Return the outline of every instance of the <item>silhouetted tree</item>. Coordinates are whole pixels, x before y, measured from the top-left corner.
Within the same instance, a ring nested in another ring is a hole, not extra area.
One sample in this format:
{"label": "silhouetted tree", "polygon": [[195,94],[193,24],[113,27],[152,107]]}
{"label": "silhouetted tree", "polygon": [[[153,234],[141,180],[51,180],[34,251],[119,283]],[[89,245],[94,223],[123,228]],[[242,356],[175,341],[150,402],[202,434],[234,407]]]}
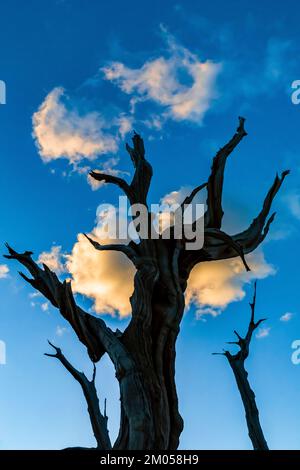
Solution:
{"label": "silhouetted tree", "polygon": [[238,346],[239,350],[235,355],[226,350],[222,353],[213,353],[215,354],[224,355],[227,359],[230,366],[233,372],[244,407],[249,436],[252,442],[254,450],[268,450],[268,446],[262,430],[259,418],[259,413],[256,402],[255,395],[250,385],[248,378],[248,373],[245,368],[245,362],[249,355],[249,349],[253,333],[265,319],[261,319],[256,322],[255,321],[256,292],[257,284],[255,281],[253,300],[250,304],[251,314],[247,332],[245,337],[241,337],[237,331],[233,331],[237,337],[237,341],[228,342],[228,344],[233,344]]}
{"label": "silhouetted tree", "polygon": [[104,414],[103,416],[100,410],[99,401],[95,384],[96,372],[96,367],[94,362],[93,365],[93,374],[91,382],[83,372],[78,371],[66,358],[62,352],[61,349],[55,346],[49,341],[47,342],[56,350],[55,354],[45,353],[46,356],[58,359],[65,368],[81,386],[85,399],[87,403],[90,420],[94,435],[97,442],[97,448],[101,450],[107,450],[111,449],[111,442],[109,436],[107,425],[108,419],[106,413],[106,399],[104,403]]}
{"label": "silhouetted tree", "polygon": [[[70,324],[80,340],[86,347],[93,362],[99,361],[104,354],[108,354],[114,366],[120,390],[121,418],[119,434],[113,447],[117,449],[176,449],[179,444],[179,438],[183,428],[183,422],[178,409],[178,400],[175,382],[175,348],[185,305],[184,295],[190,273],[198,263],[231,258],[240,256],[246,268],[248,268],[244,255],[253,251],[265,238],[275,214],[268,218],[272,202],[288,171],[276,177],[264,201],[262,210],[246,230],[231,236],[221,230],[223,214],[222,204],[223,178],[227,158],[245,136],[244,119],[240,117],[237,131],[227,144],[217,152],[212,165],[211,173],[207,182],[207,208],[204,219],[205,223],[204,246],[198,250],[187,249],[185,240],[165,239],[161,236],[157,239],[141,239],[138,244],[132,241],[127,245],[102,245],[91,240],[97,250],[116,250],[126,255],[135,266],[134,291],[131,298],[132,314],[130,322],[123,333],[112,331],[100,317],[86,313],[75,301],[69,281],[60,282],[56,274],[43,264],[43,270],[33,260],[30,253],[19,253],[9,247],[9,258],[16,259],[28,269],[32,277],[21,276],[44,295]],[[133,147],[126,146],[134,167],[134,174],[130,184],[116,176],[92,171],[91,176],[96,180],[116,185],[126,194],[131,204],[138,203],[147,205],[147,197],[152,177],[152,167],[145,157],[144,141],[136,133],[133,137]],[[197,187],[187,199],[189,203],[203,185]],[[152,217],[148,210],[149,221]]]}

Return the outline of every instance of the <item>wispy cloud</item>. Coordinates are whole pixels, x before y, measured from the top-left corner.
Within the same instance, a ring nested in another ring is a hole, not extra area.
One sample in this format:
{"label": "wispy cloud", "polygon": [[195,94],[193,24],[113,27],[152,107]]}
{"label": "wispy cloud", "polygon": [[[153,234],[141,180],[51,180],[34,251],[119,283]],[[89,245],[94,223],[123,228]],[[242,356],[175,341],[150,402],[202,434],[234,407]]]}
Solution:
{"label": "wispy cloud", "polygon": [[268,337],[270,333],[271,327],[262,327],[264,328],[259,328],[258,333],[257,331],[256,338],[258,339],[262,339]]}
{"label": "wispy cloud", "polygon": [[[121,62],[113,62],[102,68],[105,78],[114,83],[125,93],[131,96],[131,107],[133,112],[137,103],[149,100],[163,108],[163,117],[179,121],[191,121],[200,124],[216,96],[215,82],[221,68],[221,64],[211,61],[201,61],[198,56],[180,44],[163,27],[163,31],[168,47],[165,55],[161,55],[146,61],[138,68],[133,68]],[[157,118],[153,123],[157,124]]]}
{"label": "wispy cloud", "polygon": [[42,297],[42,294],[39,292],[30,292],[32,293],[28,293],[30,294],[28,295],[30,299],[33,299],[38,297]]}
{"label": "wispy cloud", "polygon": [[293,318],[294,314],[290,312],[287,312],[280,317],[280,321],[284,322],[288,322]]}
{"label": "wispy cloud", "polygon": [[289,194],[284,197],[284,201],[286,204],[291,213],[296,219],[300,220],[300,195],[298,192],[294,192]]}
{"label": "wispy cloud", "polygon": [[6,343],[2,340],[0,340],[0,365],[6,365]]}
{"label": "wispy cloud", "polygon": [[56,328],[55,334],[57,335],[55,336],[61,337],[69,330],[65,327],[62,327],[58,325]]}
{"label": "wispy cloud", "polygon": [[266,51],[264,66],[264,72],[265,78],[271,82],[277,82],[284,78],[287,72],[286,67],[289,62],[287,59],[293,46],[292,42],[288,40],[274,37],[269,39],[267,46]]}
{"label": "wispy cloud", "polygon": [[196,318],[199,320],[206,322],[206,320],[205,316],[209,315],[213,317],[215,317],[221,314],[222,313],[222,309],[221,308],[219,309],[211,307],[201,307],[196,310]]}
{"label": "wispy cloud", "polygon": [[29,294],[29,298],[33,300],[30,301],[30,305],[32,308],[39,307],[43,312],[47,312],[49,309],[49,303],[48,301],[44,302],[41,301],[42,297],[43,296],[39,293],[34,292]]}
{"label": "wispy cloud", "polygon": [[47,302],[45,302],[41,304],[41,307],[42,311],[46,312],[47,310],[48,312],[49,307],[49,303]]}
{"label": "wispy cloud", "polygon": [[0,279],[3,279],[8,277],[9,269],[7,265],[5,264],[0,264]]}

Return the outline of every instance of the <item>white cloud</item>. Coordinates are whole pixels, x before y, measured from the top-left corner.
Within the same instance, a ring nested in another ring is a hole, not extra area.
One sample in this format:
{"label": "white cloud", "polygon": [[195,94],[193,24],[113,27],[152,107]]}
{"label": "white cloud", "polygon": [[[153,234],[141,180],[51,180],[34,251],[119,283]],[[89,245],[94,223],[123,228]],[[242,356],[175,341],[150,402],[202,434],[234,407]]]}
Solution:
{"label": "white cloud", "polygon": [[206,319],[204,318],[206,315],[210,315],[213,317],[215,317],[221,314],[222,313],[222,309],[219,309],[211,307],[201,307],[196,310],[196,318],[199,320],[206,322]]}
{"label": "white cloud", "polygon": [[131,68],[120,62],[113,62],[102,68],[105,78],[119,86],[123,92],[132,96],[131,101],[132,110],[134,111],[136,103],[149,100],[163,107],[165,116],[177,121],[184,120],[201,123],[205,114],[216,97],[215,82],[221,67],[220,64],[208,60],[202,62],[197,56],[181,45],[169,34],[163,30],[168,46],[167,54],[145,62],[140,68]]}
{"label": "white cloud", "polygon": [[120,137],[124,137],[132,128],[132,117],[126,115],[122,113],[114,119],[108,120],[98,112],[90,112],[85,114],[81,114],[76,107],[72,106],[71,102],[65,94],[64,89],[60,87],[56,87],[48,94],[36,113],[33,116],[33,133],[40,155],[44,162],[49,162],[57,159],[64,158],[73,164],[77,164],[84,159],[90,160],[94,160],[100,155],[110,153],[115,153],[118,149]]}
{"label": "white cloud", "polygon": [[210,314],[214,316],[218,315],[227,307],[229,303],[243,299],[245,295],[244,286],[252,280],[264,278],[275,273],[274,268],[266,262],[263,253],[258,251],[247,255],[247,259],[248,263],[251,268],[251,272],[246,272],[242,262],[239,258],[235,258],[227,260],[200,263],[192,270],[188,284],[186,295],[187,304],[194,304],[200,308],[197,311],[197,316]]}
{"label": "white cloud", "polygon": [[55,334],[60,337],[64,335],[67,331],[67,328],[66,327],[62,327],[58,325],[56,328],[56,330]]}
{"label": "white cloud", "polygon": [[290,312],[287,312],[280,317],[280,321],[285,322],[287,322],[291,320],[294,315],[294,314]]}
{"label": "white cloud", "polygon": [[46,312],[47,310],[48,312],[49,307],[49,303],[47,302],[45,302],[41,304],[41,307],[42,311]]}
{"label": "white cloud", "polygon": [[[92,299],[95,312],[114,314],[117,310],[121,316],[126,316],[130,314],[131,310],[129,299],[133,290],[133,286],[134,268],[132,264],[123,254],[116,252],[98,252],[83,235],[78,235],[78,240],[75,244],[71,254],[69,255],[67,264],[68,270],[72,276],[72,287],[75,292],[82,294]],[[96,239],[95,231],[90,235]],[[101,244],[105,242],[101,238]]]}
{"label": "white cloud", "polygon": [[126,114],[122,113],[116,120],[116,122],[119,128],[119,133],[122,138],[124,138],[131,130],[132,132],[133,124],[133,120],[132,116],[127,116]]}
{"label": "white cloud", "polygon": [[0,264],[0,279],[6,278],[8,277],[9,269],[7,265],[5,264]]}
{"label": "white cloud", "polygon": [[256,338],[258,339],[262,339],[268,336],[269,336],[271,328],[269,327],[262,327],[264,328],[259,328],[258,333],[257,331]]}
{"label": "white cloud", "polygon": [[30,305],[32,308],[39,307],[40,307],[43,312],[44,312],[48,311],[49,307],[49,303],[47,301],[42,303],[38,301],[42,298],[42,294],[38,292],[34,292],[29,294],[29,298],[34,300],[32,300],[30,301]]}
{"label": "white cloud", "polygon": [[46,264],[50,270],[54,271],[58,274],[59,274],[65,271],[65,269],[63,261],[64,256],[66,256],[61,253],[61,246],[52,246],[50,252],[43,252],[39,255],[38,262],[38,263],[42,264]]}
{"label": "white cloud", "polygon": [[[124,254],[118,252],[110,251],[105,252],[97,251],[83,235],[79,234],[77,241],[74,246],[70,255],[67,256],[67,269],[72,277],[72,285],[73,291],[84,295],[92,299],[95,312],[113,314],[117,312],[122,316],[126,316],[130,314],[131,310],[129,299],[133,290],[133,281],[135,269],[131,263]],[[97,224],[90,234],[93,239],[98,239],[101,244],[110,243],[117,243],[119,240],[112,240],[107,238],[107,226],[114,215],[113,211],[108,210],[97,212]]]}
{"label": "white cloud", "polygon": [[30,298],[32,299],[37,297],[41,297],[43,295],[39,292],[31,292],[33,293],[29,293],[28,297],[29,295],[29,299]]}
{"label": "white cloud", "polygon": [[[115,168],[119,161],[119,160],[119,159],[114,157],[110,158],[101,164],[101,172],[105,173],[110,175],[123,177],[124,175],[128,175],[128,173],[124,171],[119,170]],[[97,190],[104,185],[105,185],[105,182],[96,180],[88,174],[87,176],[87,180],[93,191]],[[90,170],[89,167],[88,170]]]}
{"label": "white cloud", "polygon": [[102,181],[98,181],[96,180],[88,174],[87,177],[87,181],[93,191],[95,191],[99,189],[100,187],[104,186],[105,183]]}
{"label": "white cloud", "polygon": [[143,121],[142,121],[145,126],[150,129],[154,129],[158,131],[162,129],[164,121],[164,120],[163,116],[153,114],[148,117],[148,118]]}
{"label": "white cloud", "polygon": [[185,198],[190,194],[192,189],[188,187],[182,187],[178,190],[176,190],[169,193],[162,197],[160,201],[162,205],[166,204],[167,205],[179,204],[182,203]]}
{"label": "white cloud", "polygon": [[6,365],[6,343],[2,340],[0,340],[0,365]]}
{"label": "white cloud", "polygon": [[104,133],[102,130],[104,123],[103,118],[96,112],[81,116],[76,109],[68,110],[63,100],[64,92],[64,88],[58,87],[52,90],[46,97],[39,109],[33,116],[33,134],[37,144],[42,159],[46,162],[60,158],[66,158],[73,163],[84,158],[92,160],[99,154],[109,152],[115,152],[117,149],[117,145],[113,137]]}

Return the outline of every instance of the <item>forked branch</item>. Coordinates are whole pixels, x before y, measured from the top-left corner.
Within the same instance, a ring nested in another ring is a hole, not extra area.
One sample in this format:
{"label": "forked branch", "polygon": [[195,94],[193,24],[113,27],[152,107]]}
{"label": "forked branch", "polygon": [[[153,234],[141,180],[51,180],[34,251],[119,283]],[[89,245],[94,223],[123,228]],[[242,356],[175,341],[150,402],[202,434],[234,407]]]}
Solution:
{"label": "forked branch", "polygon": [[236,133],[233,137],[217,154],[214,159],[210,176],[208,180],[207,189],[208,194],[207,203],[207,209],[205,216],[204,246],[201,250],[187,251],[182,254],[180,260],[180,268],[183,275],[188,276],[195,265],[200,262],[233,258],[239,254],[247,271],[249,268],[245,260],[245,255],[252,252],[263,242],[269,231],[271,223],[274,221],[275,213],[270,216],[269,215],[273,201],[289,172],[288,170],[284,171],[280,176],[276,175],[275,179],[264,200],[262,209],[258,215],[246,230],[234,235],[228,235],[221,231],[221,226],[223,214],[222,203],[222,195],[225,165],[228,157],[233,150],[247,133],[244,128],[245,118],[239,118],[240,123]]}
{"label": "forked branch", "polygon": [[122,244],[101,244],[86,234],[83,234],[89,241],[94,247],[96,250],[101,251],[116,251],[124,253],[133,263],[133,264],[137,265],[139,253],[138,252],[138,247],[132,240],[128,245]]}
{"label": "forked branch", "polygon": [[31,279],[22,272],[18,273],[30,284],[48,299],[54,307],[58,308],[63,317],[69,322],[80,340],[87,348],[90,357],[93,362],[97,362],[105,352],[109,352],[109,347],[111,347],[112,340],[118,341],[114,334],[106,325],[104,321],[100,318],[95,317],[86,312],[76,304],[72,291],[70,282],[60,282],[56,274],[53,272],[44,264],[42,270],[32,258],[32,252],[19,253],[14,250],[7,244],[6,245],[10,254],[4,256],[9,259],[14,259],[20,262],[30,273],[32,277]]}
{"label": "forked branch", "polygon": [[106,415],[106,406],[105,404],[104,416],[100,410],[99,401],[95,384],[96,372],[96,367],[93,363],[93,374],[91,382],[83,372],[78,371],[66,358],[60,349],[48,341],[49,345],[55,350],[55,353],[45,353],[46,356],[58,359],[65,368],[81,386],[84,395],[87,403],[90,420],[95,438],[97,442],[97,448],[101,450],[109,450],[112,448],[107,426],[108,418]]}
{"label": "forked branch", "polygon": [[90,174],[91,177],[100,182],[110,183],[116,185],[122,189],[129,199],[133,196],[131,192],[130,187],[127,182],[123,179],[119,177],[117,177],[113,175],[103,173],[96,171],[91,171]]}
{"label": "forked branch", "polygon": [[291,171],[287,170],[282,172],[281,176],[276,175],[275,179],[265,198],[262,209],[258,216],[254,219],[249,228],[233,237],[235,240],[243,246],[244,252],[247,253],[253,251],[265,238],[269,231],[270,225],[274,221],[276,213],[274,213],[268,218],[269,213],[274,199],[276,195],[281,187],[286,177]]}
{"label": "forked branch", "polygon": [[249,355],[250,344],[254,332],[265,319],[261,319],[256,322],[255,321],[256,291],[257,285],[255,281],[253,300],[250,304],[251,311],[251,315],[246,335],[243,338],[236,330],[234,332],[238,340],[229,342],[228,344],[233,344],[238,346],[239,350],[237,353],[233,354],[226,350],[221,353],[215,353],[226,357],[231,368],[234,374],[235,378],[242,400],[244,406],[247,424],[249,436],[255,450],[268,450],[268,446],[263,433],[260,422],[258,409],[256,403],[255,395],[250,385],[248,378],[248,374],[245,368],[245,361]]}
{"label": "forked branch", "polygon": [[135,132],[132,139],[133,143],[133,147],[130,147],[127,143],[126,149],[130,156],[135,170],[131,183],[129,184],[123,179],[118,177],[106,174],[96,171],[92,171],[89,175],[98,181],[115,184],[121,188],[127,196],[131,205],[138,203],[147,205],[147,197],[153,173],[151,165],[145,158],[145,151],[143,139]]}

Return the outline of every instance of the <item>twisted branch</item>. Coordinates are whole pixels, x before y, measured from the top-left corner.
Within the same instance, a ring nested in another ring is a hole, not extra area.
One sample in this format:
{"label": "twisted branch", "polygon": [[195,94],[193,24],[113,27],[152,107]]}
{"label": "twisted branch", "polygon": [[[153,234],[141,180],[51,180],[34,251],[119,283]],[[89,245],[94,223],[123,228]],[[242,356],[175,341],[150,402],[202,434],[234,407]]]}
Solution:
{"label": "twisted branch", "polygon": [[89,175],[98,181],[102,181],[114,184],[121,188],[127,196],[131,205],[138,203],[147,205],[147,197],[153,173],[151,165],[145,158],[145,152],[143,140],[136,132],[132,138],[133,144],[133,148],[126,144],[126,149],[130,156],[135,170],[134,175],[130,184],[121,178],[96,171],[92,171]]}
{"label": "twisted branch", "polygon": [[239,116],[239,125],[236,132],[229,142],[217,152],[213,162],[207,188],[208,195],[207,196],[207,211],[205,215],[205,223],[206,227],[219,229],[221,227],[223,215],[224,213],[222,207],[222,198],[224,174],[225,167],[228,156],[230,155],[235,148],[247,134],[244,128],[245,119]]}

